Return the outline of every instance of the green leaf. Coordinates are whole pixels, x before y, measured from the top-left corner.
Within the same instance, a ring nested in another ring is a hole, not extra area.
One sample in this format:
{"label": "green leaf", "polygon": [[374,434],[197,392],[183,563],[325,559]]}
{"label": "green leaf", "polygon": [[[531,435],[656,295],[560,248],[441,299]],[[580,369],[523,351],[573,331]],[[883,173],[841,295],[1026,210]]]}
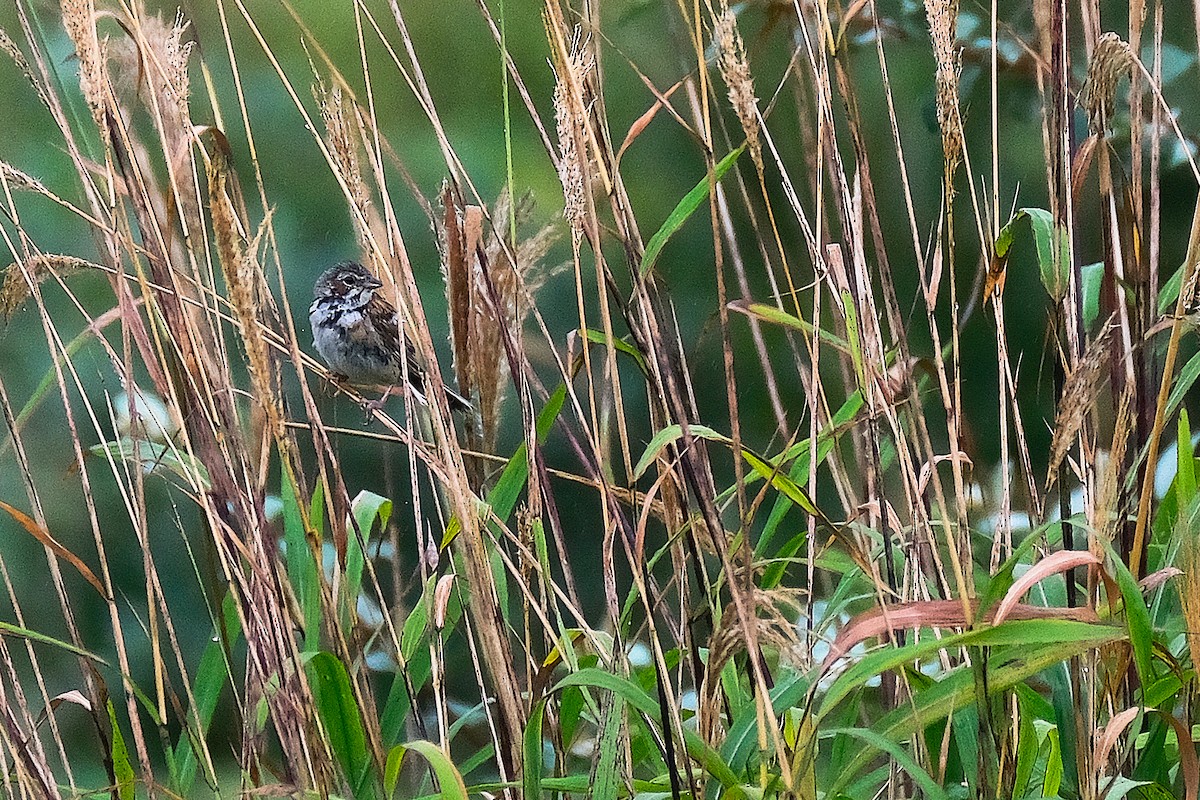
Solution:
{"label": "green leaf", "polygon": [[[1176,696],[1183,686],[1182,675],[1177,672],[1169,672],[1153,684],[1143,690],[1142,703],[1149,709],[1165,706],[1169,707],[1174,703]],[[1193,679],[1190,674],[1188,680]]]}
{"label": "green leaf", "polygon": [[145,474],[174,475],[180,479],[184,487],[190,489],[196,484],[204,492],[212,489],[208,470],[203,464],[184,451],[161,443],[125,437],[119,440],[101,443],[88,448],[90,453],[102,457],[108,457],[138,466]]}
{"label": "green leaf", "polygon": [[597,744],[599,753],[594,772],[594,785],[591,796],[594,800],[616,800],[623,781],[619,779],[618,760],[622,749],[620,739],[623,715],[619,704],[613,701],[606,704],[602,712],[601,732]]}
{"label": "green leaf", "polygon": [[1135,664],[1142,687],[1152,686],[1154,682],[1151,654],[1154,646],[1152,627],[1149,612],[1137,581],[1119,556],[1112,550],[1111,546],[1107,546],[1105,563],[1115,579],[1122,596],[1127,626]]}
{"label": "green leaf", "polygon": [[78,647],[70,643],[27,628],[6,622],[0,621],[0,634],[19,637],[35,642],[47,644],[82,657],[102,666],[109,666],[107,661],[95,653]]}
{"label": "green leaf", "polygon": [[[743,446],[741,455],[759,476],[769,481],[772,486],[794,503],[826,524],[831,523],[799,485],[767,460]],[[675,423],[663,429],[654,436],[634,469],[633,480],[639,479],[667,446],[684,437],[684,427]],[[732,446],[732,439],[706,426],[691,423],[686,429],[691,436]]]}
{"label": "green leaf", "polygon": [[[994,243],[995,258],[1002,263],[1008,260],[1010,250],[1016,239],[1016,234],[1019,223],[1028,220],[1034,238],[1041,280],[1051,298],[1056,302],[1060,301],[1067,291],[1070,263],[1066,232],[1056,226],[1052,215],[1044,209],[1028,207],[1019,209],[1001,230]],[[1055,257],[1055,242],[1057,238],[1058,258]]]}
{"label": "green leaf", "polygon": [[[618,338],[614,336],[612,342],[614,349],[628,356],[634,360],[640,370],[644,375],[648,374],[648,367],[644,356],[639,350],[623,338]],[[608,346],[608,341],[604,332],[588,328],[583,330],[586,341],[602,346]]]}
{"label": "green leaf", "polygon": [[413,708],[413,698],[425,685],[430,678],[432,671],[431,655],[428,648],[418,648],[412,659],[394,677],[386,700],[379,716],[379,723],[382,739],[385,745],[394,743],[405,734],[407,721]]}
{"label": "green leaf", "polygon": [[1177,449],[1177,472],[1175,482],[1178,503],[1180,508],[1186,508],[1195,496],[1197,487],[1195,468],[1194,451],[1190,429],[1190,422],[1187,410],[1183,409],[1178,420]]}
{"label": "green leaf", "polygon": [[[1140,790],[1135,796],[1140,800],[1176,800],[1177,795],[1168,790],[1156,783],[1147,782],[1140,785]],[[1112,796],[1111,794],[1105,798],[1107,799]]]}
{"label": "green leaf", "polygon": [[123,736],[113,703],[110,698],[107,703],[107,710],[111,726],[112,739],[110,752],[117,791],[117,797],[121,800],[136,800],[136,777]]}
{"label": "green leaf", "polygon": [[1050,645],[1058,643],[1100,646],[1123,638],[1123,632],[1115,626],[1094,624],[1064,619],[1008,620],[997,626],[989,626],[947,636],[933,637],[900,647],[887,647],[863,657],[838,677],[826,692],[821,704],[818,719],[824,718],[843,698],[872,678],[890,670],[927,658],[946,648],[991,646]]}
{"label": "green leaf", "polygon": [[190,797],[198,766],[192,740],[202,741],[206,736],[222,692],[227,682],[231,677],[226,655],[241,635],[241,625],[233,595],[227,591],[222,603],[223,620],[206,646],[192,685],[192,693],[195,699],[195,705],[190,711],[185,729],[180,732],[180,740],[176,747],[176,760],[179,765],[177,780],[177,794],[182,797]]}
{"label": "green leaf", "polygon": [[1042,792],[1042,797],[1058,797],[1064,774],[1064,760],[1057,728],[1049,730],[1047,737],[1047,755],[1045,759],[1045,767]]}
{"label": "green leaf", "polygon": [[1194,353],[1181,370],[1169,396],[1166,412],[1166,418],[1171,417],[1180,406],[1200,376],[1200,352]]}
{"label": "green leaf", "polygon": [[318,714],[328,734],[330,747],[336,756],[351,787],[355,798],[376,797],[371,782],[371,762],[360,712],[346,668],[333,654],[323,651],[314,654],[307,666]]}
{"label": "green leaf", "polygon": [[1084,325],[1088,328],[1095,324],[1099,317],[1100,290],[1104,274],[1104,267],[1103,263],[1098,262],[1093,264],[1086,265],[1081,268]]}
{"label": "green leaf", "polygon": [[284,549],[287,575],[301,612],[304,635],[304,652],[309,653],[319,650],[321,611],[321,574],[301,515],[296,486],[286,474],[281,481],[281,498],[283,505]]}
{"label": "green leaf", "polygon": [[[799,558],[798,554],[804,546],[807,540],[807,531],[803,530],[794,535],[777,550],[772,557],[765,559],[765,565],[759,583],[762,590],[769,590],[775,588],[781,583],[789,567]],[[786,497],[780,496],[780,500],[787,503],[789,509],[792,505]]]}
{"label": "green leaf", "polygon": [[678,204],[660,228],[650,239],[643,256],[640,273],[643,278],[648,275],[667,241],[708,198],[710,187],[720,181],[745,150],[747,145],[743,144],[723,158],[714,168],[711,179],[706,175]]}
{"label": "green leaf", "polygon": [[[914,694],[910,701],[890,712],[872,726],[874,731],[893,742],[902,742],[934,722],[945,719],[965,707],[975,703],[975,677],[971,669],[960,669]],[[1004,653],[994,653],[988,676],[988,690],[993,693],[1007,690],[1050,667],[1100,645],[1097,641],[1071,641],[1029,646],[1022,644],[1014,645]],[[830,783],[829,794],[839,792],[875,758],[877,749],[869,746],[859,751]]]}
{"label": "green leaf", "polygon": [[751,693],[750,683],[752,679],[748,672],[734,659],[730,659],[725,665],[720,674],[721,687],[725,695],[729,714],[731,718],[737,718],[745,707],[754,705],[755,699]]}
{"label": "green leaf", "polygon": [[[816,464],[819,468],[836,445],[838,436],[851,426],[863,404],[862,391],[856,391],[848,397],[822,430],[818,433],[816,451]],[[787,476],[798,485],[807,484],[811,455],[811,439],[804,439],[770,460],[772,464],[784,464],[790,459],[796,459]],[[766,557],[771,541],[793,503],[786,495],[781,494],[776,500],[755,549],[755,555],[760,558]],[[758,479],[757,473],[753,476],[747,476],[747,483]],[[764,583],[762,588],[770,588]]]}
{"label": "green leaf", "polygon": [[[666,427],[655,434],[634,469],[632,478],[636,480],[640,478],[665,448],[683,437],[683,429],[681,425],[675,424]],[[705,439],[731,445],[733,440],[709,427],[697,424],[692,424],[687,428],[693,438]]]}
{"label": "green leaf", "polygon": [[543,768],[543,716],[547,698],[543,697],[534,706],[529,717],[523,740],[523,796],[527,798],[540,798],[542,790],[541,784]]}
{"label": "green leaf", "polygon": [[816,517],[827,525],[831,524],[828,519],[809,497],[806,491],[796,482],[762,458],[744,447],[742,453],[744,458],[759,475],[770,482],[774,488],[808,513]]}
{"label": "green leaf", "polygon": [[1165,315],[1173,312],[1181,288],[1184,271],[1186,263],[1177,268],[1167,281],[1163,283],[1158,299],[1158,310],[1160,315]]}
{"label": "green leaf", "polygon": [[318,546],[322,541],[324,532],[325,506],[325,502],[324,483],[317,481],[310,501],[309,520],[315,531]]}
{"label": "green leaf", "polygon": [[[1068,240],[1065,229],[1057,227],[1050,212],[1037,208],[1022,208],[1019,213],[1027,214],[1034,237],[1040,273],[1043,285],[1052,299],[1057,303],[1067,292],[1071,263]],[[1055,253],[1055,243],[1057,239],[1057,259]]]}
{"label": "green leaf", "polygon": [[871,730],[860,728],[840,728],[822,732],[824,735],[848,735],[862,740],[878,750],[888,753],[913,779],[917,786],[922,790],[924,797],[936,800],[945,800],[948,796],[926,771],[919,766],[909,753],[906,746],[886,738]]}
{"label": "green leaf", "polygon": [[737,301],[730,303],[730,308],[766,322],[798,330],[810,336],[816,336],[845,355],[850,355],[850,346],[848,342],[837,335],[816,326],[773,305]]}
{"label": "green leaf", "polygon": [[468,794],[461,775],[447,754],[430,741],[418,740],[401,745],[405,749],[417,753],[426,759],[432,767],[438,781],[441,800],[467,800]]}
{"label": "green leaf", "polygon": [[[1050,700],[1054,711],[1055,727],[1050,730],[1052,757],[1046,760],[1043,796],[1057,797],[1065,780],[1067,790],[1062,793],[1071,796],[1077,794],[1077,772],[1074,766],[1078,762],[1077,753],[1081,745],[1077,740],[1076,727],[1078,710],[1076,706],[1076,688],[1066,663],[1058,663],[1043,674],[1050,688]],[[1090,740],[1085,737],[1082,747],[1090,747]],[[1064,771],[1065,764],[1072,764],[1072,769]]]}
{"label": "green leaf", "polygon": [[384,776],[384,797],[393,797],[395,789],[407,750],[404,745],[396,745],[389,752],[386,760]]}
{"label": "green leaf", "polygon": [[427,581],[421,596],[408,615],[405,620],[401,636],[400,648],[401,656],[406,664],[415,656],[419,648],[427,642],[427,634],[430,613],[437,581],[436,576],[431,576]]}
{"label": "green leaf", "polygon": [[[507,521],[528,480],[528,456],[526,443],[522,443],[510,459],[497,482],[488,494],[486,502],[495,516],[502,521]],[[561,410],[566,397],[566,384],[559,386],[550,397],[538,417],[536,424],[536,439],[539,444],[544,443],[550,429]],[[461,531],[461,522],[455,517],[450,520],[440,546],[444,550]]]}
{"label": "green leaf", "polygon": [[[395,675],[379,718],[380,731],[385,745],[396,743],[405,732],[407,721],[413,708],[412,698],[420,692],[429,680],[432,673],[431,651],[428,645],[431,628],[428,620],[432,609],[432,598],[436,585],[436,578],[432,576],[419,601],[405,622],[401,640],[401,656],[404,661],[399,672]],[[445,615],[445,626],[441,635],[449,637],[463,614],[458,592],[451,592]]]}
{"label": "green leaf", "polygon": [[[555,692],[571,686],[587,686],[609,690],[623,699],[634,709],[650,719],[656,719],[660,716],[657,702],[640,687],[628,680],[595,668],[586,668],[565,677],[550,691]],[[689,755],[710,775],[721,783],[725,790],[723,797],[729,800],[741,800],[747,796],[736,775],[722,757],[693,731],[685,729],[683,733],[685,745]]]}
{"label": "green leaf", "polygon": [[[760,719],[756,707],[749,707],[736,718],[721,748],[721,753],[732,770],[741,773],[758,746],[757,737]],[[780,716],[788,709],[800,706],[812,688],[816,676],[797,672],[785,672],[770,691],[771,704],[775,714]]]}
{"label": "green leaf", "polygon": [[363,490],[352,501],[351,513],[361,537],[350,527],[347,545],[346,560],[346,579],[343,584],[342,607],[342,617],[343,629],[349,638],[351,628],[357,619],[357,606],[366,559],[364,548],[368,542],[377,519],[379,532],[385,529],[392,512],[393,505],[391,500],[369,491]]}
{"label": "green leaf", "polygon": [[1018,695],[1018,707],[1019,711],[1017,752],[1013,797],[1026,797],[1032,789],[1030,784],[1040,748],[1040,744],[1033,722],[1033,711],[1023,696]]}
{"label": "green leaf", "polygon": [[845,317],[844,321],[849,345],[851,358],[854,368],[859,391],[866,387],[866,381],[863,356],[859,330],[857,324],[857,313],[854,303],[854,296],[847,290],[843,290],[841,296]]}
{"label": "green leaf", "polygon": [[[969,789],[968,796],[981,797],[980,786],[981,775],[979,768],[971,769],[965,765],[979,765],[981,756],[980,749],[980,729],[979,712],[981,707],[986,707],[986,703],[980,703],[958,710],[949,717],[949,723],[959,764],[963,767],[963,777]],[[992,753],[988,753],[986,763],[994,763],[995,757]],[[978,675],[976,675],[976,684],[978,687]],[[911,670],[906,674],[912,676]]]}
{"label": "green leaf", "polygon": [[488,741],[477,748],[475,752],[464,759],[460,759],[456,764],[457,769],[464,778],[485,765],[491,765],[495,763],[495,746],[493,742]]}

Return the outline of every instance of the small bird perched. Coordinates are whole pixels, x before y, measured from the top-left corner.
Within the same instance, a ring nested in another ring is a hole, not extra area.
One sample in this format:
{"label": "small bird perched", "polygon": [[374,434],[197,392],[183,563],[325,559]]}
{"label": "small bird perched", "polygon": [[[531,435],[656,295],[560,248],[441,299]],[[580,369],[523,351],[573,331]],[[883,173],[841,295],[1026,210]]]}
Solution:
{"label": "small bird perched", "polygon": [[[406,356],[400,355],[401,335],[397,310],[381,293],[382,283],[361,264],[347,260],[329,268],[317,279],[309,316],[316,349],[338,380],[364,386],[377,385],[389,387],[381,403],[404,378],[402,358],[407,361],[407,372],[410,389],[420,402],[426,403],[427,380],[413,345],[405,336],[403,340]],[[446,387],[446,396],[451,410],[469,411],[472,407],[467,399]]]}

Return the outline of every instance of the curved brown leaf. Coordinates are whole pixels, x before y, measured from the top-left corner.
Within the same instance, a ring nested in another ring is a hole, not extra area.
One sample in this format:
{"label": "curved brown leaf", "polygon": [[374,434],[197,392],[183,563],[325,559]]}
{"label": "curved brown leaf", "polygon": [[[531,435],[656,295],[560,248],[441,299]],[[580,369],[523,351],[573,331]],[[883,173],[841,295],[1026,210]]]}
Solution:
{"label": "curved brown leaf", "polygon": [[[917,628],[962,628],[970,624],[964,616],[963,602],[957,600],[939,600],[935,601],[917,601],[899,604],[884,609],[876,608],[855,617],[836,637],[822,665],[822,670],[827,669],[833,662],[847,654],[855,645],[869,638],[878,637],[887,632]],[[1093,610],[1085,608],[1047,608],[1019,603],[1008,611],[1010,619],[1061,619],[1092,623],[1099,623],[1099,618]],[[973,613],[978,607],[978,600],[971,600]]]}
{"label": "curved brown leaf", "polygon": [[105,600],[109,599],[108,595],[99,579],[82,560],[56,540],[32,518],[4,501],[0,501],[0,507],[6,511],[36,539],[60,558],[69,562],[98,592]]}
{"label": "curved brown leaf", "polygon": [[1015,581],[998,606],[994,616],[995,625],[1001,623],[1015,606],[1021,597],[1031,588],[1045,578],[1081,566],[1102,564],[1101,560],[1088,551],[1059,551],[1038,561],[1023,575]]}
{"label": "curved brown leaf", "polygon": [[1136,717],[1144,710],[1140,707],[1131,707],[1113,716],[1105,726],[1095,746],[1093,761],[1093,769],[1102,770],[1107,759],[1109,753],[1119,738],[1121,734]]}

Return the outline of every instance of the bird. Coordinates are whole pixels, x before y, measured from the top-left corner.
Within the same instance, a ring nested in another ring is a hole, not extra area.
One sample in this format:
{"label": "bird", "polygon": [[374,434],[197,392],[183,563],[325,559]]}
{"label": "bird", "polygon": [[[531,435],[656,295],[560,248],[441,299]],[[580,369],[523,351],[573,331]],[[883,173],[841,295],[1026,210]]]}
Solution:
{"label": "bird", "polygon": [[[410,391],[422,404],[426,403],[427,377],[412,343],[400,332],[398,310],[381,292],[383,284],[361,263],[345,260],[325,270],[314,284],[314,298],[309,311],[314,346],[339,383],[346,382],[360,386],[388,386],[382,398],[369,405],[377,408],[403,380],[405,360]],[[473,407],[466,398],[445,386],[446,398],[451,410],[469,412]],[[406,355],[401,354],[402,342]]]}

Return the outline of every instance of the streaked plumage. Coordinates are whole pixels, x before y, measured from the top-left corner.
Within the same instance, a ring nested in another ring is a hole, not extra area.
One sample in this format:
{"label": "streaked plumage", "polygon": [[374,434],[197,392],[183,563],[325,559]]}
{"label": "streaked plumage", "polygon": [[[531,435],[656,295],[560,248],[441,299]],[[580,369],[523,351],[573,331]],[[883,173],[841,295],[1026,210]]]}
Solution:
{"label": "streaked plumage", "polygon": [[[309,316],[316,350],[334,373],[357,385],[398,386],[404,378],[400,349],[401,335],[397,310],[379,291],[383,284],[360,263],[347,261],[329,268],[317,280]],[[410,389],[421,402],[425,403],[426,377],[412,344],[404,338]],[[452,410],[468,410],[472,407],[464,397],[447,388],[447,399]]]}

